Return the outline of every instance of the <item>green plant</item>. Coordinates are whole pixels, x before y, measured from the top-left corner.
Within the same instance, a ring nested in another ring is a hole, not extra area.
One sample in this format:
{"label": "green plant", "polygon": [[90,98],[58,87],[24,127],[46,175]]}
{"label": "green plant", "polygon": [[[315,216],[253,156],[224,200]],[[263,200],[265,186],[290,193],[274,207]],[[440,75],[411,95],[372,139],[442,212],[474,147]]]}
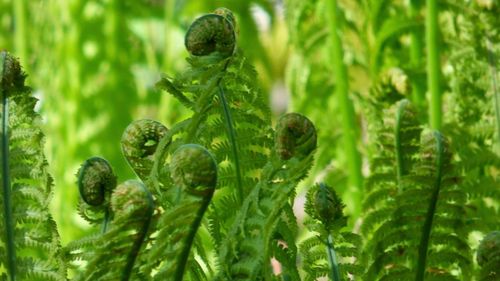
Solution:
{"label": "green plant", "polygon": [[[9,53],[1,52],[1,159],[0,276],[2,280],[68,280],[118,280],[316,280],[321,277],[333,280],[496,280],[498,273],[498,160],[494,147],[498,140],[493,122],[499,110],[491,105],[498,90],[488,75],[495,75],[497,51],[495,28],[497,5],[484,10],[479,4],[447,3],[437,6],[425,5],[434,12],[426,15],[427,52],[426,62],[433,70],[428,78],[429,88],[438,99],[422,100],[425,87],[421,43],[416,35],[422,33],[422,0],[383,6],[384,1],[287,1],[287,13],[296,53],[290,71],[294,107],[318,122],[298,113],[283,114],[273,127],[271,111],[257,82],[256,72],[239,47],[238,18],[225,7],[200,17],[188,28],[184,42],[189,53],[187,68],[173,78],[165,76],[155,85],[166,92],[190,115],[180,122],[169,122],[169,129],[156,120],[143,119],[130,123],[121,136],[121,152],[138,179],[117,181],[123,173],[98,156],[86,160],[77,173],[80,216],[94,226],[88,235],[62,246],[48,208],[52,183],[42,151],[43,137],[35,105],[18,62]],[[294,210],[294,202],[302,197],[299,182],[310,187],[305,195],[305,227],[298,221],[302,212]],[[439,54],[432,48],[439,48],[451,69],[440,74]],[[371,83],[361,83],[353,77],[357,73]],[[484,18],[484,25],[477,29],[473,23]],[[436,33],[437,21],[442,21],[441,34]],[[364,129],[355,134],[357,124],[366,124]],[[460,50],[465,43],[478,48]],[[362,48],[349,48],[361,41]],[[352,13],[365,15],[354,20]],[[411,35],[409,40],[400,39],[406,34]],[[363,172],[363,159],[369,171]],[[426,106],[432,109],[428,119]],[[340,132],[330,122],[339,124]]]}

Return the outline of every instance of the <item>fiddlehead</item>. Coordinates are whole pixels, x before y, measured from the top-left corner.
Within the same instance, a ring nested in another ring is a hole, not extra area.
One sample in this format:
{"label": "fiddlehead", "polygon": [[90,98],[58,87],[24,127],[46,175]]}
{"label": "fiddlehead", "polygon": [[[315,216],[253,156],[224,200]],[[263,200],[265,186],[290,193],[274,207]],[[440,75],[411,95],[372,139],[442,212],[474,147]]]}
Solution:
{"label": "fiddlehead", "polygon": [[[135,262],[138,256],[144,241],[147,235],[154,209],[153,199],[150,193],[141,181],[134,180],[128,180],[117,187],[113,192],[110,203],[114,216],[110,229],[95,241],[96,249],[86,268],[86,272],[78,280],[117,280],[126,281],[134,276],[133,270]],[[109,251],[113,251],[114,255],[109,255]]]}
{"label": "fiddlehead", "polygon": [[91,157],[84,162],[77,173],[77,182],[81,198],[83,202],[79,204],[79,211],[81,216],[90,223],[98,223],[103,221],[102,231],[105,232],[111,218],[110,207],[110,197],[117,184],[117,179],[110,165],[105,159],[98,157]]}
{"label": "fiddlehead", "polygon": [[92,157],[85,161],[77,173],[78,177],[77,183],[82,200],[89,205],[96,207],[104,205],[109,202],[109,198],[113,190],[116,186],[117,182],[116,176],[113,171],[109,163],[105,159],[98,157]]}
{"label": "fiddlehead", "polygon": [[297,113],[290,113],[280,117],[276,130],[276,151],[282,160],[287,160],[294,156],[307,155],[316,148],[317,137],[315,128],[312,122],[306,117]]}
{"label": "fiddlehead", "polygon": [[172,154],[169,168],[171,177],[174,184],[172,188],[167,191],[173,195],[172,205],[162,214],[157,223],[158,234],[154,249],[150,251],[147,264],[143,267],[142,271],[147,273],[155,271],[155,280],[163,280],[167,277],[173,277],[169,280],[182,281],[187,272],[194,274],[203,274],[198,270],[199,266],[195,259],[190,259],[191,252],[197,232],[201,225],[202,220],[214,193],[217,182],[217,167],[214,157],[203,147],[197,144],[186,144],[181,146]]}
{"label": "fiddlehead", "polygon": [[215,14],[209,14],[202,16],[194,21],[191,25],[185,37],[185,45],[190,54],[197,56],[205,56],[217,51],[224,56],[229,56],[233,54],[236,45],[235,22],[232,12],[227,9],[220,8],[215,11]]}
{"label": "fiddlehead", "polygon": [[143,119],[132,122],[125,130],[122,136],[121,143],[122,151],[129,164],[138,176],[145,182],[150,173],[154,163],[154,155],[160,141],[167,132],[168,130],[164,125],[156,121],[147,119]]}
{"label": "fiddlehead", "polygon": [[308,229],[316,233],[318,235],[307,239],[301,243],[301,252],[304,256],[304,269],[306,273],[306,280],[314,280],[321,276],[330,276],[331,279],[336,281],[343,280],[349,280],[348,275],[361,276],[363,272],[363,268],[359,261],[361,238],[357,235],[350,232],[341,231],[347,224],[347,218],[343,214],[344,204],[333,188],[324,183],[320,183],[313,186],[307,193],[306,198],[305,211],[312,219],[306,220],[306,225]]}

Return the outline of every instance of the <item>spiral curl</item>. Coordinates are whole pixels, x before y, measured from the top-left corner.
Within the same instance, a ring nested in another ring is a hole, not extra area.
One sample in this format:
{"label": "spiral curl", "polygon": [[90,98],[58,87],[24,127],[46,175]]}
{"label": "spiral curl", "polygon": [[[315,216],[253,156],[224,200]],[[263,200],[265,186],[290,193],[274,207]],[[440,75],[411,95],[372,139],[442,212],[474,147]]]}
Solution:
{"label": "spiral curl", "polygon": [[232,55],[234,52],[236,44],[236,37],[235,28],[236,24],[235,19],[231,11],[225,8],[217,8],[214,13],[202,16],[194,21],[189,28],[185,37],[185,45],[190,54],[194,56],[205,56],[213,53],[218,52],[226,57]]}
{"label": "spiral curl", "polygon": [[82,165],[77,173],[78,181],[78,186],[81,197],[86,204],[93,206],[99,206],[104,204],[116,186],[117,182],[117,179],[109,163],[105,159],[98,157],[93,157],[86,160]]}
{"label": "spiral curl", "polygon": [[121,143],[122,151],[129,164],[141,179],[145,180],[152,168],[154,163],[154,156],[158,144],[168,130],[164,125],[156,121],[147,119],[143,119],[132,122],[125,130],[121,139]]}
{"label": "spiral curl", "polygon": [[151,195],[142,182],[135,180],[128,180],[118,186],[114,191],[111,198],[111,208],[115,217],[115,218],[126,217],[130,217],[141,218],[150,216],[153,208],[153,200]]}
{"label": "spiral curl", "polygon": [[316,130],[313,123],[306,117],[297,113],[289,113],[284,115],[279,119],[276,131],[276,150],[279,156],[283,160],[288,160],[295,156],[302,157],[306,156],[316,149],[317,143],[317,137]]}
{"label": "spiral curl", "polygon": [[194,195],[204,195],[214,190],[217,182],[217,165],[215,160],[211,153],[201,146],[196,144],[186,144],[181,146],[173,153],[170,165],[171,176],[175,184],[181,187],[185,187],[188,192]]}

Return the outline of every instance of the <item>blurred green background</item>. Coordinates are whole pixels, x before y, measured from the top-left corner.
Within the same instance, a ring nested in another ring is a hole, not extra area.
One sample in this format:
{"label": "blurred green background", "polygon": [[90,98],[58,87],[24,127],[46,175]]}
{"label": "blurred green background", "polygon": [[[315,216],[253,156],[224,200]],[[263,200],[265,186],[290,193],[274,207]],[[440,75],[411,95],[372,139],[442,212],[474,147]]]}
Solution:
{"label": "blurred green background", "polygon": [[[163,74],[173,76],[185,67],[184,35],[193,18],[222,6],[231,9],[238,17],[239,45],[258,69],[262,90],[270,95],[273,91],[280,96],[286,95],[283,79],[287,53],[287,37],[283,17],[283,2],[266,0],[244,1],[224,0],[216,1],[135,0],[0,0],[0,49],[8,50],[19,58],[28,76],[28,83],[34,90],[35,96],[40,99],[39,110],[43,118],[43,125],[46,136],[46,153],[55,182],[52,210],[64,243],[85,235],[86,226],[76,213],[78,198],[75,174],[83,160],[95,155],[102,156],[111,162],[121,182],[135,176],[122,156],[119,142],[123,131],[132,120],[144,118],[156,119],[169,126],[187,117],[188,112],[170,96],[155,89],[154,85]],[[276,99],[276,115],[286,110],[286,100]]]}

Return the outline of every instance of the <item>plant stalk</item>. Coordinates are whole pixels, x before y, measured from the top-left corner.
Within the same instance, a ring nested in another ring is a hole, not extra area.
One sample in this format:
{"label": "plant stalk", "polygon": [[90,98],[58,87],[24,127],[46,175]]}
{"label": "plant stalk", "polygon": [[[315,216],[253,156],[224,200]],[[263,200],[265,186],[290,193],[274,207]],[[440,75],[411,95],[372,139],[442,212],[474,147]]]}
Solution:
{"label": "plant stalk", "polygon": [[439,49],[438,35],[439,31],[438,26],[438,13],[437,0],[426,0],[426,9],[427,13],[426,18],[427,64],[427,78],[428,88],[430,92],[430,104],[429,109],[430,125],[433,130],[441,130],[442,120],[442,106],[441,79]]}
{"label": "plant stalk", "polygon": [[353,216],[356,217],[360,214],[361,208],[360,204],[362,197],[361,189],[363,184],[362,165],[361,156],[357,148],[358,135],[359,135],[356,122],[356,117],[353,104],[348,95],[349,89],[347,71],[343,61],[344,56],[341,41],[338,32],[340,29],[340,22],[338,16],[339,13],[337,5],[337,0],[327,0],[327,12],[330,32],[331,58],[333,61],[333,68],[335,77],[336,95],[341,117],[345,151],[347,155],[347,162],[349,173],[350,190],[348,191],[353,197],[352,203]]}
{"label": "plant stalk", "polygon": [[211,199],[213,195],[213,189],[210,194],[204,197],[201,206],[197,212],[196,217],[191,226],[188,234],[186,238],[186,241],[177,261],[177,266],[174,278],[175,281],[183,281],[183,278],[193,242],[197,232],[201,224],[204,215],[210,203]]}
{"label": "plant stalk", "polygon": [[2,52],[0,57],[1,61],[0,66],[0,89],[2,101],[2,115],[1,124],[2,128],[1,143],[2,174],[4,218],[5,232],[5,241],[7,253],[7,263],[6,265],[8,274],[11,281],[16,281],[16,253],[14,239],[14,222],[12,210],[10,173],[9,154],[9,136],[8,127],[9,123],[8,106],[8,96],[7,89],[4,89],[4,83],[10,83],[4,81],[5,72],[10,71],[5,69],[6,68],[7,52]]}
{"label": "plant stalk", "polygon": [[497,85],[497,71],[494,51],[490,40],[488,38],[487,40],[488,54],[488,58],[490,66],[492,78],[492,85],[495,104],[496,121],[497,125],[497,137],[498,143],[500,146],[500,99]]}
{"label": "plant stalk", "polygon": [[[423,44],[421,35],[421,31],[418,29],[411,32],[410,37],[411,42],[410,45],[410,63],[415,69],[419,69],[423,64],[422,57],[423,59]],[[414,103],[418,108],[422,108],[424,106],[425,98],[425,86],[416,79],[412,79],[411,83],[412,89],[412,99]],[[410,0],[409,13],[410,17],[414,19],[418,16],[419,10],[419,5],[417,0]]]}
{"label": "plant stalk", "polygon": [[336,254],[334,248],[334,244],[333,239],[331,234],[329,234],[327,240],[327,251],[329,263],[331,270],[331,277],[333,281],[341,281],[339,267],[338,263],[336,259]]}
{"label": "plant stalk", "polygon": [[424,281],[425,270],[426,266],[426,261],[430,236],[431,233],[433,220],[439,196],[441,185],[442,180],[443,154],[444,152],[442,136],[438,131],[434,132],[434,136],[436,143],[436,151],[437,155],[435,164],[437,172],[431,198],[425,220],[422,230],[422,234],[421,239],[419,244],[418,255],[418,259],[416,271],[416,281]]}

